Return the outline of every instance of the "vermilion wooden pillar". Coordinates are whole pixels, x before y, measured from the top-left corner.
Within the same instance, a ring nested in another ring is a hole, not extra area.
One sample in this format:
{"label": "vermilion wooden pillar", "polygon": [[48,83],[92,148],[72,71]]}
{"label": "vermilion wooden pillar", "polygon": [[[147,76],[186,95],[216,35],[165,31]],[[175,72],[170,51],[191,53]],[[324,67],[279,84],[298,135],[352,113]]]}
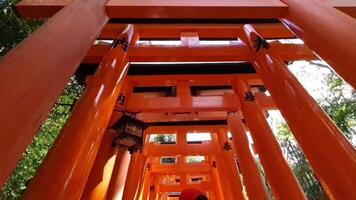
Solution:
{"label": "vermilion wooden pillar", "polygon": [[[317,176],[327,185],[327,190],[337,199],[356,199],[356,194],[354,190],[356,187],[356,151],[338,128],[317,103],[308,93],[288,69],[284,62],[275,54],[272,48],[261,48],[256,54],[255,68],[260,75],[289,126],[311,165],[315,171]],[[251,46],[255,45],[256,38],[260,37],[251,26],[245,26],[245,31]],[[328,160],[332,160],[332,162],[324,162]]]}
{"label": "vermilion wooden pillar", "polygon": [[[122,87],[124,78],[128,68],[126,52],[120,47],[111,50],[106,54],[97,72],[88,85],[84,95],[76,105],[72,115],[34,178],[25,194],[25,199],[79,199],[82,193],[96,154],[98,150],[103,134],[105,131],[115,104]],[[131,25],[122,36],[127,37],[133,33]],[[54,182],[56,184],[49,184]]]}
{"label": "vermilion wooden pillar", "polygon": [[158,192],[157,199],[157,200],[161,200],[164,195],[162,192]]}
{"label": "vermilion wooden pillar", "polygon": [[142,154],[142,153],[138,152],[131,154],[131,160],[130,162],[126,180],[124,190],[123,196],[122,200],[137,200],[139,196],[139,190],[138,192],[141,182],[142,177],[143,179],[143,173],[145,166],[146,168],[146,163],[147,157]]}
{"label": "vermilion wooden pillar", "polygon": [[141,192],[140,198],[143,200],[145,200],[149,199],[151,180],[151,175],[152,177],[151,171],[150,173],[148,169],[144,176],[143,182],[143,186]]}
{"label": "vermilion wooden pillar", "polygon": [[228,182],[227,172],[224,168],[224,165],[221,159],[217,158],[218,154],[217,156],[211,156],[212,172],[213,175],[215,180],[219,180],[223,194],[225,200],[234,200],[233,192]]}
{"label": "vermilion wooden pillar", "polygon": [[105,199],[107,200],[111,200],[122,199],[123,193],[124,188],[127,176],[128,169],[130,161],[130,157],[131,157],[129,153],[126,149],[118,148],[117,147],[116,154],[116,158],[110,182],[108,188],[107,194]]}
{"label": "vermilion wooden pillar", "polygon": [[106,131],[104,134],[103,139],[101,143],[100,148],[97,154],[94,164],[92,168],[83,193],[81,199],[84,200],[90,200],[105,199],[106,194],[112,173],[116,157],[115,150],[112,145],[114,138],[118,135],[113,131]]}
{"label": "vermilion wooden pillar", "polygon": [[160,179],[159,180],[159,175],[155,174],[156,175],[151,176],[150,181],[150,187],[149,200],[157,200],[158,192],[158,186],[159,188],[158,184]]}
{"label": "vermilion wooden pillar", "polygon": [[210,174],[211,186],[213,187],[212,190],[213,195],[214,199],[220,200],[224,200],[223,190],[222,192],[222,190],[220,181],[213,172],[212,170]]}
{"label": "vermilion wooden pillar", "polygon": [[1,162],[0,175],[0,186],[1,188],[25,150],[30,143],[64,88],[92,45],[98,34],[109,19],[105,13],[104,6],[107,0],[94,0],[89,2],[85,0],[74,0],[52,17],[43,25],[4,57],[0,61],[0,119],[1,123],[0,140],[0,158]]}
{"label": "vermilion wooden pillar", "polygon": [[257,165],[249,148],[249,142],[243,125],[241,119],[239,115],[234,113],[230,113],[227,118],[228,123],[230,127],[233,144],[237,154],[241,171],[246,188],[247,194],[250,199],[268,199],[268,195],[266,191]]}
{"label": "vermilion wooden pillar", "polygon": [[256,148],[267,177],[269,183],[276,198],[279,199],[296,199],[294,200],[306,199],[303,192],[287,162],[278,143],[261,110],[247,84],[243,80],[239,80],[232,84],[234,89],[238,95],[241,103],[241,108],[243,115],[251,133]]}
{"label": "vermilion wooden pillar", "polygon": [[180,187],[185,189],[186,187],[187,189],[188,182],[187,178],[188,174],[189,173],[183,173],[179,174],[180,176]]}
{"label": "vermilion wooden pillar", "polygon": [[221,149],[222,149],[222,153],[224,165],[229,173],[228,178],[230,180],[231,184],[231,189],[233,190],[234,198],[234,199],[238,200],[242,200],[245,199],[243,193],[243,189],[240,177],[235,160],[233,150],[232,152],[232,147],[230,146],[229,141],[226,130],[227,129],[219,128],[217,134]]}
{"label": "vermilion wooden pillar", "polygon": [[332,66],[335,71],[350,84],[356,89],[356,75],[355,77],[356,65],[355,59],[356,51],[356,40],[355,36],[356,32],[356,20],[352,17],[332,7],[332,6],[328,1],[316,0],[281,0],[289,6],[286,18],[281,21],[321,57]]}
{"label": "vermilion wooden pillar", "polygon": [[147,199],[148,197],[150,184],[149,180],[150,181],[151,172],[151,167],[150,158],[147,158],[147,160],[145,164],[145,168],[143,168],[142,176],[141,179],[138,190],[138,199]]}
{"label": "vermilion wooden pillar", "polygon": [[181,101],[180,102],[181,104],[179,105],[183,108],[190,107],[192,103],[192,98],[191,94],[189,81],[177,81],[177,97],[179,97]]}

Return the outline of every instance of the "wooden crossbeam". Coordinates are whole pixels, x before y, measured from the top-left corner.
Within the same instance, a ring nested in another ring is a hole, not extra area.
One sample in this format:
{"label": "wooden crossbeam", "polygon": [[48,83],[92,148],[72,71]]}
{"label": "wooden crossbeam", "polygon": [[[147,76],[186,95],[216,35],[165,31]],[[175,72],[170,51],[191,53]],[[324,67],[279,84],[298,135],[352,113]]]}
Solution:
{"label": "wooden crossbeam", "polygon": [[[224,98],[228,99],[230,95],[232,95],[232,102],[226,104],[231,100],[226,100],[225,103],[221,104],[215,102],[211,110],[200,106],[181,107],[180,97],[170,97],[166,100],[165,97],[160,97],[158,103],[150,104],[146,104],[149,102],[153,102],[158,99],[151,98],[147,99],[138,93],[133,95],[126,99],[126,103],[129,106],[125,108],[126,110],[139,112],[137,118],[146,122],[162,122],[185,121],[208,120],[225,120],[229,109],[225,110],[228,105],[235,107],[234,110],[238,108],[238,103],[235,103],[237,97],[232,94],[228,94],[223,97],[212,97],[220,99],[219,102],[224,102]],[[153,87],[166,86],[168,87],[177,86],[177,81],[189,81],[191,86],[227,86],[231,85],[231,81],[235,79],[242,79],[246,81],[251,85],[263,85],[263,83],[257,74],[226,74],[222,75],[165,75],[143,76],[130,76],[126,77],[126,83],[132,87]],[[271,97],[267,96],[263,93],[255,93],[256,99],[264,110],[276,109],[276,106]],[[121,115],[120,112],[123,108],[118,104],[112,115],[111,125],[118,120]],[[136,102],[140,102],[141,107],[136,107]],[[208,99],[213,100],[209,96]],[[174,102],[172,105],[170,101]],[[167,105],[163,107],[160,105]]]}
{"label": "wooden crossbeam", "polygon": [[[253,55],[246,45],[242,43],[241,44],[225,46],[212,46],[190,47],[179,47],[147,46],[142,47],[138,46],[131,49],[129,53],[130,62],[206,62],[215,61],[219,62],[228,61],[248,61],[252,59]],[[271,43],[271,45],[274,50],[286,61],[301,60],[317,60],[318,58],[308,47],[302,44],[283,44],[276,42]],[[88,52],[82,63],[98,64],[106,52],[110,50],[110,46],[102,45],[94,45]]]}
{"label": "wooden crossbeam", "polygon": [[209,125],[197,126],[193,126],[189,125],[191,126],[151,126],[149,127],[145,130],[145,134],[155,134],[159,133],[176,132],[191,132],[189,131],[196,132],[211,132],[215,131],[219,128],[227,128],[227,125]]}
{"label": "wooden crossbeam", "polygon": [[238,45],[230,46],[222,46],[200,47],[153,47],[136,47],[132,49],[129,55],[131,62],[187,62],[212,61],[218,61],[216,60],[225,61],[229,61],[238,60],[240,61],[251,60],[252,56],[250,50],[243,44]]}
{"label": "wooden crossbeam", "polygon": [[180,98],[176,97],[143,97],[139,95],[132,95],[129,99],[126,109],[135,112],[193,112],[216,111],[237,111],[239,108],[239,101],[237,96],[232,94],[226,94],[223,96],[219,96],[197,97],[192,97],[191,101],[189,106],[183,106],[184,103],[180,101]]}
{"label": "wooden crossbeam", "polygon": [[158,192],[177,192],[181,191],[186,188],[192,188],[199,189],[201,191],[209,191],[211,190],[213,186],[208,182],[201,182],[203,183],[187,184],[183,186],[181,185],[174,185],[160,184],[158,188]]}
{"label": "wooden crossbeam", "polygon": [[[287,10],[287,6],[278,0],[239,0],[241,1],[227,0],[220,1],[208,0],[203,1],[195,0],[168,0],[170,1],[154,0],[147,1],[139,0],[109,0],[106,7],[107,13],[110,18],[116,18],[127,22],[139,19],[151,20],[158,19],[213,19],[244,19],[248,18],[255,19],[277,19],[284,16]],[[50,0],[46,1],[36,0],[22,0],[17,6],[17,12],[23,17],[37,18],[40,17],[49,17],[55,14],[60,9],[69,3],[71,0]]]}
{"label": "wooden crossbeam", "polygon": [[339,10],[351,16],[351,17],[356,18],[356,11],[355,13],[356,5],[356,1],[352,0],[328,0],[329,3]]}
{"label": "wooden crossbeam", "polygon": [[[231,0],[221,0],[223,1],[207,0],[203,1],[197,0],[172,0],[168,1],[156,0],[147,1],[139,0],[108,0],[106,7],[107,13],[110,18],[117,19],[118,22],[134,22],[138,23],[147,22],[167,22],[171,23],[175,21],[194,22],[203,22],[200,20],[205,20],[205,23],[213,23],[218,21],[222,22],[237,23],[247,23],[238,19],[255,19],[255,23],[260,19],[274,19],[283,18],[287,12],[288,7],[279,0],[241,0],[237,1]],[[16,9],[19,16],[26,18],[40,18],[52,16],[72,0],[24,0],[17,4]],[[352,1],[348,1],[328,0],[334,7],[353,17],[356,17],[356,2]]]}
{"label": "wooden crossbeam", "polygon": [[226,116],[228,115],[228,112],[224,111],[217,111],[213,112],[205,112],[185,113],[180,114],[178,113],[140,113],[136,115],[137,119],[139,119],[146,122],[160,122],[181,121],[193,121],[198,119],[201,120],[226,120]]}
{"label": "wooden crossbeam", "polygon": [[[175,113],[192,112],[198,112],[221,111],[239,111],[240,105],[238,98],[235,94],[226,93],[222,96],[204,96],[192,97],[190,102],[184,102],[178,97],[144,97],[141,95],[137,95],[135,94],[131,95],[127,103],[126,109],[132,112],[139,112],[162,113],[171,112]],[[276,107],[274,103],[270,97],[263,94],[258,94],[260,95],[255,95],[256,100],[260,105],[264,109],[272,109]],[[118,111],[121,107],[117,107]]]}
{"label": "wooden crossbeam", "polygon": [[235,79],[242,79],[246,81],[251,85],[263,85],[263,82],[257,74],[213,74],[211,75],[203,75],[205,76],[197,75],[164,75],[144,76],[146,75],[138,76],[130,76],[126,77],[126,81],[131,83],[133,87],[148,87],[169,86],[177,86],[177,81],[189,81],[190,86],[218,86],[231,85],[231,81]]}
{"label": "wooden crossbeam", "polygon": [[184,156],[193,155],[215,155],[218,151],[219,150],[216,145],[211,143],[207,144],[197,144],[199,145],[192,144],[166,145],[157,145],[153,143],[146,143],[145,146],[144,150],[144,154],[152,156],[171,156],[180,155]]}
{"label": "wooden crossbeam", "polygon": [[[153,176],[156,176],[154,175],[159,176],[181,176],[179,177],[185,176],[190,174],[184,173],[177,173],[173,172],[167,173],[162,173],[156,172],[158,173],[152,173]],[[206,173],[200,173],[196,175],[210,176],[212,174],[208,172],[204,172]],[[188,182],[187,184],[189,184]]]}
{"label": "wooden crossbeam", "polygon": [[[196,62],[203,61],[251,61],[253,56],[250,51],[242,42],[241,44],[228,46],[222,46],[198,47],[194,48],[190,47],[139,47],[133,48],[129,54],[131,62],[183,62],[196,61]],[[295,60],[304,60],[317,59],[313,52],[304,45],[294,44],[288,44],[272,43],[271,45],[274,50],[286,61]]]}
{"label": "wooden crossbeam", "polygon": [[[207,104],[204,106],[190,104],[190,106],[181,106],[183,103],[179,97],[145,97],[139,93],[135,93],[126,99],[125,108],[118,104],[112,115],[111,126],[121,115],[119,110],[128,110],[134,112],[139,112],[136,117],[146,122],[162,122],[208,120],[225,120],[228,113],[232,107],[234,111],[240,112],[236,95],[232,94],[226,94],[223,96],[204,97],[195,98],[195,100],[202,99]],[[231,81],[237,79],[242,79],[246,81],[251,85],[263,85],[263,83],[257,74],[225,74],[223,75],[165,75],[143,76],[128,76],[126,79],[127,84],[131,87],[156,87],[165,86],[170,87],[177,86],[177,81],[189,81],[190,86],[231,86]],[[263,110],[273,110],[277,108],[271,97],[261,92],[256,92],[255,96],[259,104]]]}
{"label": "wooden crossbeam", "polygon": [[209,163],[202,163],[200,164],[194,164],[190,165],[182,164],[169,164],[165,165],[157,164],[152,164],[151,171],[153,173],[173,173],[171,172],[178,173],[193,173],[191,174],[198,173],[209,173],[211,169],[211,165],[210,167]]}
{"label": "wooden crossbeam", "polygon": [[[164,25],[160,24],[135,24],[135,30],[139,35],[141,39],[154,39],[180,39],[182,32],[196,32],[201,40],[208,39],[235,39],[243,36],[243,25],[223,24],[202,24],[198,25],[184,24],[177,24],[173,25],[167,24]],[[255,24],[254,26],[259,33],[265,38],[295,38],[294,34],[290,31],[283,25],[278,23],[279,24]],[[104,28],[98,38],[105,39],[116,39],[122,29],[123,24],[112,24],[108,23]]]}

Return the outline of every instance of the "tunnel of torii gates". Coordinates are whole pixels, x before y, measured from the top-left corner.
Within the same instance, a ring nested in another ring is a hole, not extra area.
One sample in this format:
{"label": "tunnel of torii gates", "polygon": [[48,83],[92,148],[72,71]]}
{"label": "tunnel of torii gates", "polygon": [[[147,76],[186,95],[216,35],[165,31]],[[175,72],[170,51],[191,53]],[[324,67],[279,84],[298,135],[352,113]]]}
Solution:
{"label": "tunnel of torii gates", "polygon": [[[259,170],[254,160],[258,156],[275,199],[289,200],[306,198],[285,158],[279,145],[266,120],[268,110],[279,109],[308,160],[329,199],[351,200],[356,198],[356,157],[355,150],[332,121],[306,91],[286,67],[288,61],[324,59],[347,82],[355,88],[356,82],[356,2],[351,0],[338,1],[334,0],[248,0],[235,1],[189,0],[173,1],[155,0],[150,1],[128,0],[47,0],[22,0],[15,8],[19,16],[25,18],[49,18],[40,28],[0,60],[0,133],[0,185],[4,184],[74,72],[84,79],[87,85],[84,94],[76,104],[69,120],[24,194],[24,199],[174,199],[184,188],[195,188],[205,192],[209,199],[269,199]],[[114,142],[118,137],[115,127],[122,117],[127,115],[148,125],[144,132],[142,147],[128,150]],[[175,134],[176,141],[166,144],[149,140],[152,134]],[[210,133],[211,140],[190,142],[186,139],[189,133]],[[175,46],[153,45],[154,40],[174,40],[182,42]],[[279,39],[303,39],[303,44],[282,44]],[[219,45],[202,44],[210,40],[230,41]],[[189,163],[190,156],[204,157],[197,163]],[[253,144],[251,148],[245,131],[250,131]],[[103,43],[98,40],[112,40],[111,44]],[[226,133],[231,131],[231,141]]]}

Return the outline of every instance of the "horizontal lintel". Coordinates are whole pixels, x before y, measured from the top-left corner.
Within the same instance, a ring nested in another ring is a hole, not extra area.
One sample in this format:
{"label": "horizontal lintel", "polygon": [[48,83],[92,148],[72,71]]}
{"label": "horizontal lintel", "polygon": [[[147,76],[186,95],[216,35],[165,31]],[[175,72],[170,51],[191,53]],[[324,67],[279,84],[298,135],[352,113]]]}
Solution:
{"label": "horizontal lintel", "polygon": [[[109,0],[106,5],[106,10],[109,17],[120,20],[120,22],[129,23],[135,22],[139,23],[146,22],[157,22],[161,19],[166,22],[171,20],[175,21],[180,20],[191,23],[197,20],[204,20],[213,22],[217,20],[250,19],[260,20],[267,19],[277,19],[282,17],[286,14],[288,7],[279,0],[242,0],[238,1],[232,0],[225,0],[221,1],[209,0],[202,1],[198,0],[171,0],[167,1],[163,0],[152,0],[148,1],[136,0]],[[40,0],[24,0],[16,5],[17,11],[21,17],[34,18],[45,17],[49,17],[53,15],[72,0],[48,0],[44,1]]]}
{"label": "horizontal lintel", "polygon": [[[207,62],[242,61],[250,61],[253,57],[252,53],[246,45],[240,44],[237,45],[192,47],[148,46],[143,47],[139,46],[130,49],[129,56],[130,62]],[[315,60],[319,58],[304,44],[283,44],[276,42],[272,42],[271,46],[282,59],[286,61],[301,60]],[[110,50],[110,46],[102,45],[94,45],[88,52],[82,63],[95,64],[99,64],[106,52]]]}
{"label": "horizontal lintel", "polygon": [[[106,6],[106,10],[109,17],[123,23],[218,23],[240,23],[246,23],[246,20],[250,20],[250,23],[267,23],[274,19],[283,18],[288,11],[288,7],[279,0],[221,0],[223,1],[207,0],[203,1],[197,0],[169,0],[171,1],[155,0],[146,1],[138,0],[109,0]],[[72,0],[23,0],[16,5],[16,10],[20,17],[27,18],[44,18],[53,16],[57,12]],[[349,1],[346,3],[340,3],[335,0],[329,2],[336,8],[352,17],[356,17],[356,3]]]}

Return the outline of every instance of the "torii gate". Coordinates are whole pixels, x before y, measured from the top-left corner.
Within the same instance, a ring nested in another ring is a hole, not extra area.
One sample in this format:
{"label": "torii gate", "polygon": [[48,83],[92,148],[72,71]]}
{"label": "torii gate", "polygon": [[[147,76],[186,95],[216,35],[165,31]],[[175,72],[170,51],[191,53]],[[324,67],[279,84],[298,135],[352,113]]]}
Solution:
{"label": "torii gate", "polygon": [[[246,139],[245,128],[250,130],[258,154],[276,199],[306,199],[285,159],[272,132],[265,119],[264,110],[279,109],[286,120],[327,194],[332,199],[356,199],[356,152],[336,126],[287,69],[285,62],[296,60],[314,60],[320,57],[330,64],[336,72],[352,86],[356,86],[355,66],[356,44],[356,3],[352,1],[290,0],[209,1],[119,0],[68,1],[58,0],[47,1],[23,0],[16,7],[18,14],[25,18],[39,18],[50,17],[45,24],[0,61],[0,90],[2,94],[0,112],[1,129],[0,136],[0,183],[3,185],[68,81],[79,66],[100,65],[95,75],[87,79],[87,89],[75,108],[71,117],[25,194],[25,199],[81,199],[103,197],[111,198],[123,193],[123,199],[160,198],[173,188],[158,184],[158,190],[149,191],[152,181],[160,183],[159,178],[162,174],[175,175],[176,169],[168,169],[169,173],[160,171],[162,166],[157,165],[156,175],[151,177],[147,165],[154,156],[161,156],[158,151],[168,151],[172,155],[184,150],[181,155],[200,154],[203,146],[193,149],[184,147],[156,150],[148,144],[142,153],[137,152],[130,155],[125,151],[111,149],[110,143],[114,136],[106,129],[122,115],[115,109],[119,107],[142,112],[137,117],[147,122],[196,121],[227,121],[228,125],[212,130],[217,135],[207,153],[207,173],[212,181],[201,185],[200,189],[209,190],[213,199],[242,199],[242,183],[246,188],[247,194],[252,200],[266,197],[260,178]],[[172,73],[160,74],[161,67],[155,73],[143,70],[127,71],[138,65],[132,62],[216,62],[216,66],[208,69],[214,73],[194,72],[193,65],[187,65],[188,71],[180,75]],[[140,40],[169,39],[188,40],[191,36],[201,39],[241,39],[239,43],[219,46],[185,45],[174,47],[140,46],[135,43]],[[177,88],[177,97],[143,97],[134,93],[134,87],[173,86]],[[192,96],[190,89],[195,86],[216,86],[229,85],[234,92],[220,96]],[[116,154],[115,163],[111,168],[112,175],[97,188],[95,177],[102,172],[104,164]],[[226,140],[226,129],[231,129],[233,139],[231,151],[222,151],[220,142]],[[113,47],[93,44],[96,39],[110,39],[127,42]],[[306,44],[280,44],[266,39],[301,38]],[[238,172],[230,158],[236,154],[239,160],[244,182],[239,181]],[[263,85],[272,93],[270,97],[252,89],[254,85]],[[225,67],[225,74],[215,69],[227,61],[234,63]],[[123,105],[118,105],[117,100],[121,93],[127,98]],[[230,169],[234,172],[229,176],[223,173],[223,169]],[[180,171],[187,178],[191,169],[189,165],[186,172]],[[239,191],[237,196],[232,196],[231,191]],[[217,158],[218,153],[227,155]],[[131,157],[130,166],[127,160]]]}

